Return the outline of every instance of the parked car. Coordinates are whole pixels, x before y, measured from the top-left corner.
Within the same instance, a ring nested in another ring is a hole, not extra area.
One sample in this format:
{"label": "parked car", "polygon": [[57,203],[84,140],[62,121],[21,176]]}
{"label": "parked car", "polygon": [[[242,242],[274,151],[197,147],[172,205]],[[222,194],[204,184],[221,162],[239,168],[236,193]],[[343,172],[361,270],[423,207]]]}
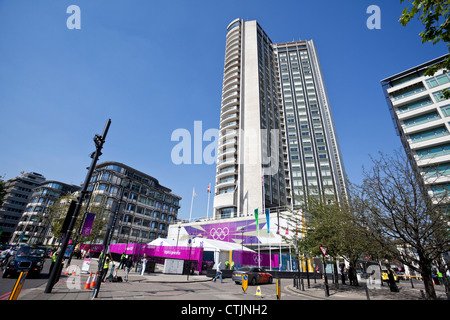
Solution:
{"label": "parked car", "polygon": [[243,275],[246,274],[248,275],[248,283],[252,285],[255,285],[261,283],[267,283],[271,284],[273,282],[273,278],[271,274],[265,271],[264,269],[256,267],[244,267],[237,270],[233,271],[232,276],[232,280],[237,284],[241,284],[242,282]]}
{"label": "parked car", "polygon": [[45,251],[42,247],[25,245],[17,249],[14,255],[9,261],[6,267],[3,271],[3,278],[5,278],[9,275],[16,275],[23,271],[28,271],[28,275],[31,276],[39,277],[43,267],[45,259]]}

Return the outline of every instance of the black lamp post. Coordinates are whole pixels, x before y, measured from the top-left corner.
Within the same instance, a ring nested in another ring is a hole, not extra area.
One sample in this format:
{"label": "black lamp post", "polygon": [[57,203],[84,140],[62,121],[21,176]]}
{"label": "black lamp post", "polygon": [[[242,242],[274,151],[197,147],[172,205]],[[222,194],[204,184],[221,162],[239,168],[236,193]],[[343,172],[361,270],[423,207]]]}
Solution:
{"label": "black lamp post", "polygon": [[[119,200],[118,204],[114,212],[109,221],[107,229],[105,233],[103,244],[103,250],[101,256],[100,262],[98,268],[98,280],[95,287],[93,292],[92,299],[97,298],[100,288],[103,276],[104,268],[104,264],[106,260],[106,254],[107,254],[114,229],[118,216],[118,212],[120,208],[123,198],[125,188],[128,184],[122,186],[121,194]],[[129,178],[123,178],[122,183],[126,181],[129,182]]]}
{"label": "black lamp post", "polygon": [[59,274],[61,269],[64,256],[66,250],[78,215],[81,209],[82,203],[86,194],[89,183],[99,157],[100,157],[102,148],[104,143],[111,123],[111,119],[108,119],[103,132],[102,137],[96,134],[93,139],[96,147],[96,149],[91,155],[92,161],[87,174],[79,197],[71,217],[70,222],[61,247],[60,253],[57,257],[56,261],[55,266],[50,274],[45,291],[45,293],[51,293],[51,292]]}
{"label": "black lamp post", "polygon": [[178,224],[178,232],[176,245],[178,248],[178,243],[180,230],[181,228],[180,224]]}

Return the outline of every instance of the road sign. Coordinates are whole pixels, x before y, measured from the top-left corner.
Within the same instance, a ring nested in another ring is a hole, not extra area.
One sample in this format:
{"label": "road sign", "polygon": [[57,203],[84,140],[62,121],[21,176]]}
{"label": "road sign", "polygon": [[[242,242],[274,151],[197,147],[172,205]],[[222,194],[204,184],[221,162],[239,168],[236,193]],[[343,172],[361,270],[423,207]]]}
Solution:
{"label": "road sign", "polygon": [[10,295],[9,300],[17,300],[19,294],[21,290],[27,276],[28,272],[29,271],[24,271],[26,272],[21,272],[17,280],[13,290]]}
{"label": "road sign", "polygon": [[321,246],[319,247],[323,255],[325,256],[327,252],[328,248],[329,247],[323,246]]}
{"label": "road sign", "polygon": [[258,286],[256,291],[256,295],[260,295],[258,296],[262,297],[261,294],[261,290],[260,286]]}
{"label": "road sign", "polygon": [[245,294],[248,287],[248,275],[246,274],[244,274],[242,278],[242,288],[244,292]]}

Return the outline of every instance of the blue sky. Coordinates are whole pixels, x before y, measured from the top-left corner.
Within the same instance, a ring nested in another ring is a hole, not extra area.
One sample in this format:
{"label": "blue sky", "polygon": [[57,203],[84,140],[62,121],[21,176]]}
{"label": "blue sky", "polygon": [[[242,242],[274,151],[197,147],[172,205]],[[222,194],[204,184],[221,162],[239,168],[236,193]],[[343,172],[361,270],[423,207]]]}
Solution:
{"label": "blue sky", "polygon": [[[418,34],[423,27],[416,19],[405,28],[398,22],[403,6],[399,0],[350,0],[340,1],[264,0],[218,1],[86,0],[0,0],[0,128],[1,144],[0,173],[6,180],[18,176],[21,171],[42,173],[47,179],[77,184],[84,181],[94,148],[93,135],[101,133],[108,118],[113,120],[99,161],[118,161],[153,176],[182,198],[179,218],[188,219],[193,186],[198,194],[194,201],[193,219],[206,216],[208,183],[214,185],[215,164],[173,164],[170,151],[178,143],[171,141],[171,132],[180,128],[188,130],[194,139],[194,121],[202,121],[203,132],[219,125],[226,28],[233,19],[257,20],[274,43],[302,40],[314,40],[322,67],[346,170],[351,181],[361,183],[362,167],[370,165],[369,154],[376,155],[378,151],[391,152],[400,146],[381,88],[380,80],[449,52],[444,45],[422,44]],[[69,30],[66,25],[68,6],[75,4],[81,8],[81,30]],[[381,29],[370,30],[366,26],[368,5],[378,5],[381,10]],[[214,202],[211,196],[209,216]]]}

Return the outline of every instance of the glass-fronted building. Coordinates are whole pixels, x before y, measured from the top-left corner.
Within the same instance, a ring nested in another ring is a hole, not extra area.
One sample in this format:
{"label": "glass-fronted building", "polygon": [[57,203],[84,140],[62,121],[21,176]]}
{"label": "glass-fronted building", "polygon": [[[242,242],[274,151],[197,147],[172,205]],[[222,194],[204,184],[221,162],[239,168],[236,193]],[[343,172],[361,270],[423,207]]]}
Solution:
{"label": "glass-fronted building", "polygon": [[329,102],[315,46],[312,40],[275,44],[277,58],[282,110],[285,128],[284,134],[287,176],[290,191],[288,203],[295,207],[302,204],[308,196],[320,194],[326,199],[339,201],[346,198],[347,194],[344,168]]}
{"label": "glass-fronted building", "polygon": [[50,180],[46,180],[34,189],[29,201],[25,209],[18,225],[14,233],[13,238],[13,243],[24,242],[31,244],[36,244],[53,245],[57,244],[58,239],[54,238],[51,229],[51,221],[49,216],[50,212],[49,208],[60,198],[66,194],[73,193],[81,189],[81,187],[67,184],[58,181]]}
{"label": "glass-fronted building", "polygon": [[345,173],[329,103],[315,47],[312,41],[304,41],[276,44],[272,41],[256,21],[246,21],[237,18],[227,26],[224,68],[214,205],[214,217],[218,219],[252,215],[255,209],[263,210],[269,208],[273,211],[302,204],[307,196],[319,193],[330,199],[339,200],[346,195]]}
{"label": "glass-fronted building", "polygon": [[176,220],[180,204],[181,197],[172,193],[171,189],[163,186],[153,177],[121,163],[109,161],[97,164],[87,190],[92,192],[89,205],[102,208],[104,217],[109,221],[109,217],[117,210],[118,218],[110,243],[147,243],[157,238],[166,236],[170,224]]}
{"label": "glass-fronted building", "polygon": [[438,197],[450,191],[450,100],[444,96],[443,90],[450,88],[450,76],[445,70],[441,69],[432,76],[424,76],[428,67],[441,63],[449,56],[445,55],[424,63],[382,80],[381,82],[396,131],[400,138],[407,155],[411,163],[421,176],[430,196]]}
{"label": "glass-fronted building", "polygon": [[2,207],[0,209],[0,242],[5,243],[10,242],[13,234],[29,201],[34,189],[42,182],[46,179],[44,176],[35,172],[28,173],[21,173],[21,175],[6,181],[5,180],[6,193]]}

